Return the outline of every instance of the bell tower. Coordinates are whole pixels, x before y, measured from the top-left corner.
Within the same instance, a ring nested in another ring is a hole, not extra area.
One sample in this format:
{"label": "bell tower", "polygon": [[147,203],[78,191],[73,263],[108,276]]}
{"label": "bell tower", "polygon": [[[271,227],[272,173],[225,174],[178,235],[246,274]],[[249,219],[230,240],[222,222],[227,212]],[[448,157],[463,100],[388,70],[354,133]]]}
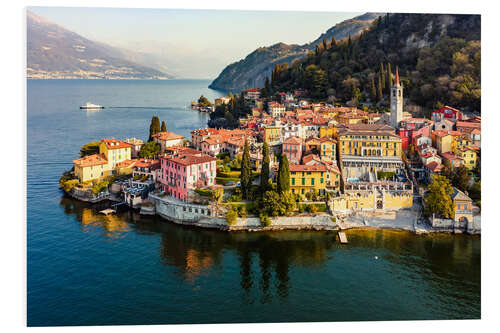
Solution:
{"label": "bell tower", "polygon": [[403,88],[400,84],[399,79],[398,69],[396,66],[396,72],[394,85],[392,86],[390,94],[390,126],[397,128],[399,127],[399,123],[403,118]]}

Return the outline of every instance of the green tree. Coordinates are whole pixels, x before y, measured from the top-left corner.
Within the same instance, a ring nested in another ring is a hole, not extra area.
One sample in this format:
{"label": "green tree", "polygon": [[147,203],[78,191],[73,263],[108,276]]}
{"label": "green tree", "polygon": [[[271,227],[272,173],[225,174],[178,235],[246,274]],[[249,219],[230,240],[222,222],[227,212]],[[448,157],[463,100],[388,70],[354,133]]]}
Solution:
{"label": "green tree", "polygon": [[277,190],[280,195],[290,190],[290,172],[288,160],[286,155],[281,153],[280,157],[278,174],[277,181]]}
{"label": "green tree", "polygon": [[443,218],[454,218],[454,204],[451,195],[453,191],[452,187],[449,181],[446,177],[438,175],[431,175],[431,183],[428,188],[428,191],[424,199],[425,203],[425,212],[429,217],[433,214]]}
{"label": "green tree", "polygon": [[149,137],[148,141],[153,141],[153,136],[159,132],[161,131],[161,127],[159,117],[157,116],[153,116],[151,121],[149,133]]}
{"label": "green tree", "polygon": [[217,216],[218,216],[220,204],[222,200],[224,192],[224,188],[221,186],[217,186],[213,188],[211,192],[211,198],[212,204],[214,208],[214,215]]}
{"label": "green tree", "polygon": [[280,196],[276,191],[270,190],[264,193],[262,200],[262,206],[261,210],[266,213],[270,216],[276,216],[283,215],[286,210],[283,204]]}
{"label": "green tree", "polygon": [[249,146],[248,140],[245,140],[245,142],[242,160],[240,179],[243,199],[247,199],[250,191],[251,185],[251,176],[252,170],[250,157]]}
{"label": "green tree", "polygon": [[452,184],[457,188],[462,191],[466,191],[469,187],[469,183],[470,179],[468,169],[463,165],[462,165],[457,168],[456,168],[454,172]]}
{"label": "green tree", "polygon": [[162,121],[161,124],[161,132],[166,132],[167,130],[165,121]]}
{"label": "green tree", "polygon": [[377,92],[375,84],[374,77],[372,77],[370,83],[370,100],[372,103],[376,101],[377,101]]}
{"label": "green tree", "polygon": [[204,107],[210,106],[211,104],[211,103],[207,98],[202,95],[201,95],[199,99],[198,98],[198,102],[199,106]]}
{"label": "green tree", "polygon": [[229,226],[231,226],[235,224],[237,220],[237,213],[232,206],[233,205],[229,205],[225,215],[226,221]]}
{"label": "green tree", "polygon": [[269,187],[270,167],[269,147],[267,143],[268,142],[264,142],[262,150],[262,154],[263,156],[261,166],[260,185],[260,189],[262,195]]}
{"label": "green tree", "polygon": [[80,157],[83,157],[89,155],[98,154],[99,152],[100,141],[96,141],[87,144],[81,147],[80,152]]}
{"label": "green tree", "polygon": [[389,62],[387,65],[387,92],[389,93],[392,87],[393,83],[391,68],[391,66]]}
{"label": "green tree", "polygon": [[161,148],[160,144],[154,141],[150,141],[143,144],[138,154],[139,158],[145,158],[152,159],[156,157],[160,152]]}
{"label": "green tree", "polygon": [[381,80],[381,85],[384,89],[385,86],[385,82],[386,84],[385,80],[386,74],[383,63],[380,63],[380,70],[379,75],[381,76],[379,76]]}
{"label": "green tree", "polygon": [[379,75],[377,85],[377,102],[381,101],[383,97],[382,82],[382,80],[380,74]]}
{"label": "green tree", "polygon": [[284,192],[281,196],[281,201],[283,209],[284,210],[283,215],[290,215],[292,212],[296,210],[297,205],[296,201],[295,196],[291,191],[286,191],[288,192]]}

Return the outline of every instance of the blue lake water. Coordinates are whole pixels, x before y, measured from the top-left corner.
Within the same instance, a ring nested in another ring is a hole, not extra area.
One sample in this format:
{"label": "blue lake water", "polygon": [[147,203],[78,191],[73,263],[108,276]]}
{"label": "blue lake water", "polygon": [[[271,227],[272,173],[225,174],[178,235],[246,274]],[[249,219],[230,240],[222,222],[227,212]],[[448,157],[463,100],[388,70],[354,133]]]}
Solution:
{"label": "blue lake water", "polygon": [[[210,99],[222,94],[207,88],[209,81],[196,80],[141,81],[71,80],[28,80],[28,94],[27,247],[27,317],[29,326],[70,325],[163,324],[174,323],[330,321],[438,319],[480,318],[480,236],[442,235],[422,236],[386,230],[348,231],[349,245],[339,245],[332,232],[225,233],[181,227],[155,217],[142,217],[130,211],[108,217],[97,214],[98,208],[63,197],[58,187],[59,174],[70,168],[83,144],[106,137],[124,138],[133,136],[147,140],[150,119],[155,114],[165,121],[169,130],[189,137],[192,128],[205,127],[209,116],[188,109],[190,102],[203,94]],[[88,101],[103,105],[106,109],[98,111],[83,111],[78,108]]]}

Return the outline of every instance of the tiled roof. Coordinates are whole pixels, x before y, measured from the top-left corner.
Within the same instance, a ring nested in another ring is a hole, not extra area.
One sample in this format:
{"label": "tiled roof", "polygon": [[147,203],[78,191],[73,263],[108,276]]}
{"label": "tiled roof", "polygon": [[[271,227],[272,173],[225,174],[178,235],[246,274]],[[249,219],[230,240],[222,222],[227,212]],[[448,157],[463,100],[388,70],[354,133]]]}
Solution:
{"label": "tiled roof", "polygon": [[94,166],[106,164],[108,163],[104,155],[105,154],[94,154],[92,155],[88,155],[78,159],[74,160],[73,159],[73,163],[77,166],[82,167]]}
{"label": "tiled roof", "polygon": [[285,141],[282,142],[285,144],[301,144],[302,142],[303,141],[299,138],[294,136],[292,136],[288,137]]}
{"label": "tiled roof", "polygon": [[106,144],[107,149],[115,149],[130,148],[133,147],[129,144],[119,140],[111,139],[103,139],[100,141]]}
{"label": "tiled roof", "polygon": [[136,159],[132,159],[128,160],[125,160],[118,163],[116,165],[117,168],[123,168],[132,167],[136,164],[138,160]]}
{"label": "tiled roof", "polygon": [[438,163],[434,161],[427,164],[426,167],[433,172],[439,173],[442,170],[443,166],[443,165]]}
{"label": "tiled roof", "polygon": [[145,167],[152,168],[159,167],[160,165],[160,161],[158,160],[146,159],[142,158],[136,162],[135,167]]}
{"label": "tiled roof", "polygon": [[196,156],[190,155],[185,155],[177,157],[171,158],[170,157],[170,161],[185,166],[194,165],[209,162],[215,161],[216,159],[217,158],[207,155]]}
{"label": "tiled roof", "polygon": [[179,135],[172,132],[171,132],[165,131],[167,132],[160,132],[152,136],[155,138],[162,141],[166,141],[184,139],[184,136]]}

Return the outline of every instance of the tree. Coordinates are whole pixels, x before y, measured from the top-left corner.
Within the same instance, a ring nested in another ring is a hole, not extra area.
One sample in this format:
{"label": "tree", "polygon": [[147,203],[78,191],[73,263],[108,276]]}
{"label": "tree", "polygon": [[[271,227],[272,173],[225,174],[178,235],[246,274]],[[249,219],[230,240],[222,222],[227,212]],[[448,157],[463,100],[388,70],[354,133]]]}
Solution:
{"label": "tree", "polygon": [[165,121],[162,121],[161,124],[161,132],[166,132],[167,130]]}
{"label": "tree", "polygon": [[379,74],[377,86],[377,102],[381,101],[383,97],[382,82],[382,80],[380,74]]}
{"label": "tree", "polygon": [[370,100],[372,103],[376,101],[377,99],[377,92],[375,84],[374,77],[372,77],[370,83]]}
{"label": "tree", "polygon": [[262,206],[261,210],[265,212],[269,216],[274,216],[283,215],[285,210],[280,196],[276,191],[270,190],[264,193],[262,200]]}
{"label": "tree", "polygon": [[91,142],[81,147],[80,152],[80,157],[83,157],[89,155],[98,154],[99,152],[100,141],[94,141],[96,142]]}
{"label": "tree", "polygon": [[248,140],[245,140],[245,142],[242,160],[240,179],[242,193],[243,199],[247,199],[250,191],[251,183],[251,174],[252,170],[249,149],[249,145]]}
{"label": "tree", "polygon": [[281,153],[280,157],[278,174],[277,183],[277,190],[280,195],[290,190],[290,172],[288,160],[286,155]]}
{"label": "tree", "polygon": [[153,136],[159,132],[161,131],[160,125],[160,121],[158,116],[153,116],[151,121],[149,133],[149,137],[148,141],[153,141]]}
{"label": "tree", "polygon": [[225,218],[228,225],[231,226],[235,224],[237,220],[237,213],[233,208],[230,204],[226,212]]}
{"label": "tree", "polygon": [[198,102],[199,106],[204,107],[210,106],[211,104],[211,103],[207,98],[202,95],[201,95],[199,99],[198,98]]}
{"label": "tree", "polygon": [[281,196],[281,201],[284,211],[284,215],[288,215],[292,213],[292,212],[296,210],[296,206],[297,204],[295,199],[295,195],[289,191],[285,191]]}
{"label": "tree", "polygon": [[454,218],[454,204],[451,195],[453,191],[452,187],[449,181],[446,177],[438,175],[431,175],[431,183],[428,188],[428,191],[424,200],[425,204],[425,213],[430,216],[434,214],[447,219]]}
{"label": "tree", "polygon": [[381,76],[379,76],[381,80],[381,86],[384,87],[385,87],[385,75],[386,77],[385,70],[383,64],[384,63],[380,63],[380,70],[379,75]]}
{"label": "tree", "polygon": [[142,146],[138,154],[139,158],[145,158],[152,159],[160,153],[161,148],[160,144],[154,141],[149,141],[142,145]]}
{"label": "tree", "polygon": [[263,155],[261,167],[260,184],[260,189],[262,195],[268,188],[269,184],[270,166],[269,147],[267,143],[268,142],[264,142],[262,150],[262,155]]}
{"label": "tree", "polygon": [[391,68],[391,66],[389,62],[387,65],[387,92],[389,93],[393,84]]}
{"label": "tree", "polygon": [[217,186],[213,188],[211,192],[211,198],[212,204],[214,208],[214,215],[218,217],[219,207],[223,197],[224,192],[224,188],[221,186]]}
{"label": "tree", "polygon": [[469,187],[469,183],[470,179],[468,169],[463,165],[462,165],[455,169],[455,170],[452,183],[455,187],[462,191],[466,191]]}

